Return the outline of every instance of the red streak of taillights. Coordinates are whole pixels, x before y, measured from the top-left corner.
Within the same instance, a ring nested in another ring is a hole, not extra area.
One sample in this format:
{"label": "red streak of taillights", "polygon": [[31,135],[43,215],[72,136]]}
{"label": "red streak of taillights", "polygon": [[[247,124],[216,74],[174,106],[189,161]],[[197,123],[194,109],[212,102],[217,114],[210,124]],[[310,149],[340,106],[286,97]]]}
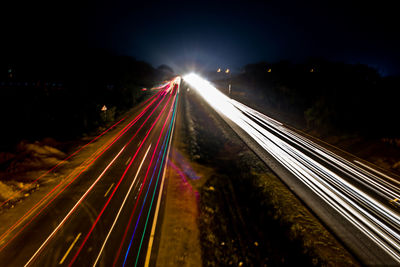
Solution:
{"label": "red streak of taillights", "polygon": [[[157,141],[156,149],[153,152],[152,159],[151,157],[151,162],[146,172],[145,177],[139,192],[135,205],[131,214],[126,228],[121,242],[118,250],[113,263],[113,266],[116,266],[119,256],[122,250],[123,244],[125,240],[129,229],[139,200],[147,178],[148,174],[149,171],[158,145],[162,135],[162,133],[168,120],[169,114],[165,121],[161,132],[159,137]],[[170,109],[169,113],[170,115],[173,109],[173,104]]]}
{"label": "red streak of taillights", "polygon": [[[28,184],[31,185],[35,183],[42,178],[63,164],[69,159],[81,151],[86,147],[98,139],[109,131],[114,128],[119,124],[126,119],[127,115],[119,121],[110,127],[99,135],[94,138],[89,142],[73,153],[54,166],[39,177],[33,181]],[[0,208],[7,203],[16,195],[22,192],[25,189],[21,189],[12,194],[8,199],[4,201],[0,204]],[[142,103],[140,106],[142,106],[150,100],[161,93],[161,91],[160,91]],[[92,155],[96,153],[99,150],[95,151]]]}
{"label": "red streak of taillights", "polygon": [[[0,247],[1,252],[12,240],[16,238],[20,232],[28,226],[41,212],[73,182],[89,167],[119,139],[123,135],[140,119],[147,110],[161,95],[161,94],[150,103],[147,106],[144,110],[127,125],[123,128],[108,146],[80,172],[55,196],[30,220],[26,224],[6,243]],[[68,179],[64,179],[40,200],[27,212],[15,223],[4,233],[0,237],[0,241],[9,233],[16,228],[19,223],[24,219],[39,205],[45,201],[47,197],[48,197],[59,187]],[[148,119],[153,113],[157,108],[164,98],[164,96],[145,121],[140,128],[136,133],[140,130]],[[91,155],[96,154],[98,150]],[[84,165],[86,161],[80,165]]]}
{"label": "red streak of taillights", "polygon": [[[147,121],[158,107],[161,103],[165,97],[166,96],[164,96],[153,110],[148,116],[141,126],[136,132],[132,138],[131,138],[125,146],[127,146],[134,138]],[[72,180],[70,184],[69,184],[53,198],[50,202],[51,202],[64,190],[73,182]],[[48,203],[45,207],[41,209],[39,213],[49,205],[51,203]],[[36,217],[39,215],[37,213],[30,221],[29,223]],[[80,205],[80,203],[85,199],[82,199],[79,203],[78,205]],[[22,228],[17,234],[23,230]],[[54,235],[53,236],[47,241],[51,240]],[[39,255],[40,251],[36,255],[36,256]],[[86,170],[83,170],[78,176],[84,171]],[[109,145],[110,146],[115,142]],[[42,247],[42,248],[43,249],[45,246]],[[152,103],[148,104],[151,105]],[[150,132],[149,130],[148,135]],[[26,226],[25,224],[24,229]],[[91,191],[90,189],[89,193]],[[73,213],[69,214],[72,215],[72,214]],[[141,145],[139,148],[140,149]],[[1,251],[2,247],[0,250]],[[143,145],[143,142],[142,143]]]}
{"label": "red streak of taillights", "polygon": [[[103,207],[95,221],[89,231],[85,237],[78,250],[71,261],[68,266],[72,266],[78,256],[83,248],[83,247],[87,241],[105,210],[109,204],[116,191],[119,187],[129,169],[139,152],[145,141],[163,113],[168,104],[170,100],[171,95],[170,95],[166,103],[158,116],[151,126],[143,140],[135,153],[120,179],[107,200],[106,204]],[[129,144],[130,142],[133,138],[127,143]]]}

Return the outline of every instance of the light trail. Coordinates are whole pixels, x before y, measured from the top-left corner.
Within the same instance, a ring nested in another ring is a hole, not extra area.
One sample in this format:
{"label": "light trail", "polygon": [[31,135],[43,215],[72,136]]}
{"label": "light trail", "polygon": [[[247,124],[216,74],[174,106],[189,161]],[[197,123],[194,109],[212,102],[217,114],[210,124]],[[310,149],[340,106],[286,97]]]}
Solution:
{"label": "light trail", "polygon": [[[28,266],[41,251],[48,242],[55,234],[61,227],[64,223],[76,209],[87,195],[93,188],[96,183],[98,182],[105,172],[114,161],[116,158],[114,159],[103,172],[99,177],[92,185],[71,210],[55,230],[51,234],[25,265]],[[108,199],[105,206],[104,206],[102,211],[93,225],[91,230],[86,237],[76,255],[79,254],[80,249],[82,248],[88,237],[104,211],[105,207],[107,206],[110,201],[116,190],[119,186],[121,182],[127,171],[133,162],[143,144],[143,143],[137,150],[131,161],[117,185]],[[124,149],[134,138],[161,103],[164,97],[162,99],[148,116],[141,126],[136,132],[133,136],[118,154],[117,157]],[[154,126],[160,116],[160,114],[154,123],[153,122],[152,128]],[[150,132],[149,130],[144,140],[146,139]],[[40,212],[33,217],[30,222],[40,213]],[[48,203],[41,211],[45,209],[49,204]],[[62,191],[56,195],[53,199],[57,197]],[[68,186],[74,181],[72,181],[66,186]],[[114,142],[109,145],[110,147]],[[83,169],[80,174],[84,171]],[[21,229],[18,233],[22,231]],[[166,104],[163,109],[164,110]]]}
{"label": "light trail", "polygon": [[98,261],[111,234],[119,217],[122,210],[125,205],[127,199],[135,183],[143,164],[151,147],[151,145],[150,145],[147,150],[141,162],[134,178],[130,186],[120,207],[112,225],[106,237],[95,261],[93,265],[94,266],[96,266]]}
{"label": "light trail", "polygon": [[[373,174],[367,170],[339,156],[286,127],[281,123],[224,95],[209,82],[194,74],[189,74],[183,78],[219,113],[244,131],[270,155],[344,218],[390,256],[394,262],[400,263],[400,216],[397,209],[388,205],[389,201],[400,197],[399,183],[377,173]],[[393,205],[400,205],[396,201]]]}
{"label": "light trail", "polygon": [[[0,252],[6,247],[36,219],[40,214],[45,214],[44,210],[48,209],[50,204],[63,193],[65,189],[71,185],[76,179],[92,165],[110,148],[136,124],[145,114],[148,115],[140,127],[127,143],[123,144],[119,141],[118,145],[123,147],[107,166],[100,175],[94,182],[90,181],[90,186],[86,191],[75,204],[71,210],[66,210],[61,221],[57,222],[57,227],[48,229],[51,231],[49,237],[46,231],[46,236],[41,241],[41,236],[37,236],[39,249],[27,252],[33,254],[25,264],[25,266],[32,265],[34,260],[38,259],[40,254],[50,242],[56,234],[67,221],[75,212],[83,201],[102,178],[106,172],[129,144],[143,128],[149,119],[154,117],[155,122],[152,122],[150,129],[142,133],[146,136],[140,141],[136,152],[134,156],[127,159],[131,161],[126,169],[129,169],[138,153],[145,144],[145,141],[152,132],[153,128],[165,112],[164,111],[171,101],[172,95],[170,88],[171,83],[168,83],[165,87],[142,103],[139,107],[144,106],[136,117],[129,122],[116,134],[114,134],[92,154],[84,160],[80,166],[76,168],[65,178],[47,192],[31,208],[0,236],[0,242],[4,240],[3,244],[0,245]],[[73,153],[31,183],[36,182],[47,174],[53,171],[86,147],[97,140],[125,120],[127,116],[125,117],[97,136]],[[112,191],[113,183],[105,193],[106,203],[92,227],[86,236],[70,264],[72,264],[89,237],[92,231],[123,179],[123,176]],[[80,233],[69,248],[62,259],[58,259],[57,263],[63,263],[73,249],[74,245],[78,242],[80,235],[85,233]],[[9,200],[5,200],[0,206],[4,205]],[[158,116],[152,116],[157,110]],[[111,190],[111,196],[106,197]],[[163,104],[162,110],[159,104]],[[24,234],[28,234],[25,230]]]}
{"label": "light trail", "polygon": [[[174,121],[176,109],[178,101],[178,92],[177,95],[174,110],[170,124],[169,130],[168,133],[168,138],[165,144],[169,144],[169,145],[165,146],[162,159],[157,177],[157,180],[155,184],[155,189],[154,189],[150,205],[150,207],[148,211],[145,224],[140,243],[136,258],[135,265],[135,267],[138,265],[138,262],[146,231],[147,226],[149,221],[150,214],[153,206],[153,203],[157,189],[158,183],[162,169],[162,168],[164,161],[165,157],[166,158],[165,162],[168,162],[168,154],[170,147],[170,141],[172,136]],[[160,187],[159,196],[158,198],[160,201],[162,192],[162,187]],[[166,167],[165,165],[162,179],[162,183],[165,176]],[[154,222],[156,222],[157,216],[154,217]],[[132,238],[130,242],[134,241],[133,240],[133,236],[132,234]],[[128,256],[128,252],[127,250],[127,254]],[[148,247],[151,248],[151,246]],[[147,254],[146,257],[147,259]],[[168,148],[168,152],[167,151]]]}
{"label": "light trail", "polygon": [[[145,175],[144,180],[141,185],[135,204],[130,216],[129,220],[122,238],[122,240],[116,254],[114,261],[113,266],[115,266],[120,254],[122,250],[123,245],[129,229],[134,215],[140,198],[142,192],[146,182],[148,173],[150,169],[154,156],[163,132],[170,113],[172,109],[172,105],[170,110],[162,128],[162,130],[158,138],[156,147],[153,152],[150,165],[149,165]],[[168,95],[171,96],[171,94]]]}
{"label": "light trail", "polygon": [[[155,233],[156,228],[158,219],[159,212],[162,196],[163,191],[166,172],[167,168],[165,167],[164,166],[164,171],[161,180],[159,195],[157,200],[155,212],[149,238],[146,256],[144,266],[147,267],[149,266],[150,262],[151,253],[153,245]],[[174,114],[172,119],[173,121],[171,134],[166,158],[166,162],[169,162],[169,155],[171,147],[172,141],[171,142],[174,131],[174,127],[176,122],[177,111],[176,113],[178,101],[178,95],[177,98],[175,105],[175,109]],[[179,82],[179,86],[177,92],[179,95],[180,81]]]}
{"label": "light trail", "polygon": [[[82,170],[63,188],[50,200],[16,233],[4,244],[0,248],[0,252],[13,240],[44,210],[47,207],[87,169],[117,141],[141,118],[150,107],[161,95],[160,93],[153,101],[146,106],[146,108],[127,125],[106,145],[99,149],[88,158],[81,166],[84,166]],[[42,198],[19,219],[6,231],[0,236],[0,242],[10,233],[15,229],[29,216],[43,203],[60,187],[66,183],[69,179],[64,179],[58,184]],[[151,116],[165,97],[165,94],[153,110],[139,129],[129,142],[133,139],[146,122]],[[95,154],[99,151],[101,153],[96,156]],[[95,156],[94,160],[91,156]],[[85,165],[85,162],[90,162]]]}
{"label": "light trail", "polygon": [[[322,161],[331,166],[344,173],[361,184],[373,190],[388,201],[399,197],[400,195],[399,181],[395,180],[387,175],[381,174],[385,179],[370,173],[349,161],[337,155],[323,147],[307,139],[293,131],[286,128],[281,124],[277,127],[273,127],[265,120],[261,120],[259,116],[253,115],[259,113],[247,107],[246,108],[241,104],[235,100],[231,100],[233,104],[241,110],[245,114],[247,114],[252,117],[257,121],[262,123],[271,132],[284,139],[289,137],[292,143],[294,143],[309,153],[312,154]],[[363,167],[371,168],[362,163]]]}
{"label": "light trail", "polygon": [[[77,154],[89,145],[97,140],[101,137],[103,136],[112,129],[114,128],[127,118],[127,116],[125,116],[117,122],[104,131],[87,143],[71,154],[47,171],[34,180],[29,183],[29,185],[31,185],[37,182],[44,177],[62,165],[67,162],[67,160],[71,158],[75,155]],[[24,189],[20,189],[20,190],[13,193],[9,198],[5,200],[0,204],[0,208],[7,203],[18,194],[25,190]],[[154,100],[155,97],[159,97],[162,91],[159,91],[151,97],[145,101],[139,106],[143,106],[152,99]],[[145,109],[147,110],[151,105],[154,101],[152,101]]]}
{"label": "light trail", "polygon": [[[160,155],[161,157],[163,147],[165,146],[166,136],[160,150],[158,154],[157,160],[155,165],[153,171],[151,178],[147,187],[147,190],[144,199],[142,203],[141,209],[138,216],[132,237],[128,246],[128,247],[124,261],[123,266],[124,266],[130,249],[132,244],[132,240],[135,234],[141,217],[143,210],[144,206],[146,203],[147,198],[151,185],[153,181],[154,175],[157,169],[157,167],[159,163]],[[127,226],[128,230],[129,229],[130,223]],[[124,240],[122,240],[121,244],[123,244]],[[150,163],[149,167],[149,169],[151,165]],[[144,180],[143,185],[145,182]],[[139,199],[138,197],[137,202]],[[134,212],[135,211],[131,212],[134,213]]]}
{"label": "light trail", "polygon": [[[163,107],[161,111],[151,126],[144,138],[139,147],[135,153],[120,179],[114,188],[112,192],[108,198],[107,201],[98,215],[92,226],[87,234],[84,239],[78,250],[71,261],[68,265],[68,266],[72,266],[73,264],[76,260],[81,251],[82,251],[83,247],[89,238],[95,227],[99,221],[105,210],[109,204],[115,193],[124,179],[127,173],[135,159],[149,135],[151,131],[154,127],[163,113],[169,102],[171,97],[171,95],[169,95],[169,96],[166,103]],[[136,135],[136,133],[129,141],[128,143],[130,143]],[[146,120],[142,126],[147,122],[147,118]],[[151,113],[148,118],[152,115]],[[141,126],[138,131],[142,128]],[[160,101],[159,105],[162,102]],[[163,99],[165,96],[164,94]]]}
{"label": "light trail", "polygon": [[[133,234],[132,235],[125,256],[123,264],[123,266],[125,266],[127,258],[129,254],[130,249],[142,214],[144,206],[146,202],[147,198],[154,176],[156,172],[159,160],[162,153],[164,147],[164,151],[161,163],[159,166],[159,173],[161,172],[164,160],[166,145],[168,142],[169,135],[171,131],[171,127],[173,122],[173,118],[175,113],[175,105],[171,105],[171,109],[169,113],[170,115],[172,110],[174,112],[173,113],[171,117],[170,127],[169,127],[167,135],[166,135],[162,146],[158,156],[157,161],[152,174],[151,179],[149,183],[148,188],[145,195],[139,215],[137,219]],[[140,244],[138,254],[138,258],[139,256],[140,250],[142,245],[144,234],[146,230],[148,220],[151,209],[153,202],[154,196],[156,192],[159,179],[159,174],[158,173],[157,180],[155,183],[155,188],[153,192],[153,197],[152,197],[150,206],[144,229],[142,232],[143,235]],[[169,114],[163,126],[163,131],[166,124],[168,120]],[[161,133],[158,140],[159,142],[161,139],[162,133]],[[176,101],[177,97],[175,99],[175,104],[177,103]],[[134,209],[132,213],[134,213],[135,209]],[[136,209],[136,204],[135,207]]]}

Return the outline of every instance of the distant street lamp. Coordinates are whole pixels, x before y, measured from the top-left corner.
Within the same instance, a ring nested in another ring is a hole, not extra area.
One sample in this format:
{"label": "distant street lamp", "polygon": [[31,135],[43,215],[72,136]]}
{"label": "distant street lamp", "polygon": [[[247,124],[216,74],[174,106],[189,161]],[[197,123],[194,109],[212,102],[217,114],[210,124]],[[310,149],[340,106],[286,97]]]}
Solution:
{"label": "distant street lamp", "polygon": [[229,79],[228,80],[228,95],[231,96],[231,79],[230,70],[228,67],[225,71],[225,72],[227,75]]}
{"label": "distant street lamp", "polygon": [[221,68],[218,68],[217,72],[220,73],[221,72]]}

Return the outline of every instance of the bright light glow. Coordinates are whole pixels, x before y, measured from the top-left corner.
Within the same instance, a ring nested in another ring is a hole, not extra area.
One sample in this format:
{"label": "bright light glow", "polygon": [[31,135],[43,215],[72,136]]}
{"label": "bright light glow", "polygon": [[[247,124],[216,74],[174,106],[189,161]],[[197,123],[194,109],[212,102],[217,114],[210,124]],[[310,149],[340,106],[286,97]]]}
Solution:
{"label": "bright light glow", "polygon": [[184,80],[188,82],[212,107],[222,113],[237,124],[242,124],[240,111],[236,108],[230,103],[230,99],[228,97],[218,90],[210,83],[208,81],[193,73],[183,76]]}
{"label": "bright light glow", "polygon": [[[398,186],[379,176],[370,172],[369,168],[363,168],[339,156],[286,127],[281,123],[228,97],[215,88],[212,84],[194,73],[184,76],[184,80],[189,84],[223,117],[231,121],[243,130],[266,151],[305,185],[335,210],[344,218],[362,232],[396,261],[400,263],[400,218],[399,213],[394,211],[388,204],[391,200],[400,198],[400,190]],[[355,182],[350,183],[343,177],[342,173]],[[386,199],[387,203],[382,202],[377,200],[376,196]],[[321,160],[324,164],[317,162],[314,158]],[[333,167],[328,169],[327,165]],[[398,205],[397,201],[392,203]],[[297,147],[293,146],[293,142]]]}

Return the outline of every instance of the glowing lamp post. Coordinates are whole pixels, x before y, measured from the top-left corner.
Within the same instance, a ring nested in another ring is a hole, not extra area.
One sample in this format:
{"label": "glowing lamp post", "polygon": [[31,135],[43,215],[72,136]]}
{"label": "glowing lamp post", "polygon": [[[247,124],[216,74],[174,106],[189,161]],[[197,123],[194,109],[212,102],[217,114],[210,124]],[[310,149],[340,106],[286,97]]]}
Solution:
{"label": "glowing lamp post", "polygon": [[225,71],[225,72],[228,76],[229,80],[227,81],[229,82],[228,85],[228,94],[230,97],[231,93],[231,82],[230,78],[231,78],[230,74],[230,70],[228,67]]}

